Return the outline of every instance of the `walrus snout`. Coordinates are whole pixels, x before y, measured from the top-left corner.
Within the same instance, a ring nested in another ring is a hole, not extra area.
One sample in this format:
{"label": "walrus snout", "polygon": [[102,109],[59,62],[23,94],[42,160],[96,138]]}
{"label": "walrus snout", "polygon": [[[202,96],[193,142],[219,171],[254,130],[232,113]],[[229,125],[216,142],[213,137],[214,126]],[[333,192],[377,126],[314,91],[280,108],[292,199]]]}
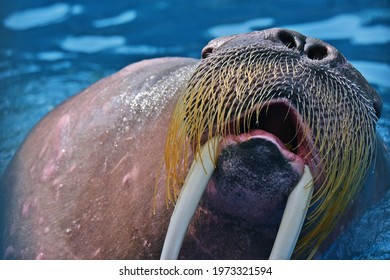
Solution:
{"label": "walrus snout", "polygon": [[[382,107],[382,100],[380,96],[357,70],[349,64],[342,54],[333,46],[324,42],[324,41],[311,37],[305,36],[298,32],[292,30],[281,28],[273,28],[257,32],[262,37],[276,44],[283,45],[289,49],[297,51],[303,56],[314,63],[327,63],[332,69],[342,65],[338,70],[340,74],[359,84],[369,96],[373,100],[373,104],[377,118],[380,118]],[[210,49],[206,47],[204,50],[206,50],[210,53]]]}
{"label": "walrus snout", "polygon": [[345,62],[344,58],[338,50],[333,46],[315,38],[305,36],[298,32],[292,30],[281,28],[273,28],[254,32],[248,34],[244,34],[222,37],[211,41],[207,46],[203,48],[201,56],[202,58],[206,58],[216,50],[220,48],[237,46],[238,43],[242,44],[244,39],[246,45],[253,44],[263,44],[275,46],[281,46],[295,52],[304,57],[316,63],[321,63],[325,62],[329,63],[334,62]]}

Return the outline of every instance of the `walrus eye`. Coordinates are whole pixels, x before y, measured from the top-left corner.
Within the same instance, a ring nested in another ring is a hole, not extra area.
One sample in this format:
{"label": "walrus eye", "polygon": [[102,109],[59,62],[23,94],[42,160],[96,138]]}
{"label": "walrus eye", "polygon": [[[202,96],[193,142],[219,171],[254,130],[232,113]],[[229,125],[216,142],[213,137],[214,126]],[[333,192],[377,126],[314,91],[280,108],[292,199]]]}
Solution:
{"label": "walrus eye", "polygon": [[214,48],[212,47],[207,47],[203,49],[202,52],[201,57],[202,59],[206,58],[212,53]]}

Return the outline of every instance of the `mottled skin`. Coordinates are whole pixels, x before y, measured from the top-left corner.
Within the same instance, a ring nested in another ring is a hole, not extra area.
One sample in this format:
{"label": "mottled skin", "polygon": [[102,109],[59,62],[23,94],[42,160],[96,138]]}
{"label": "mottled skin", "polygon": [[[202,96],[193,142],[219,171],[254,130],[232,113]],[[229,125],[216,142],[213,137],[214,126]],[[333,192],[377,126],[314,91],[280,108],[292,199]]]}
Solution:
{"label": "mottled skin", "polygon": [[[3,198],[0,225],[0,254],[3,258],[44,259],[153,259],[159,258],[173,207],[167,208],[165,193],[165,171],[161,168],[168,125],[175,104],[197,64],[197,60],[181,58],[162,58],[132,64],[112,76],[102,80],[70,99],[47,115],[32,131],[20,148],[5,173],[2,183]],[[267,216],[262,208],[251,217],[246,209],[235,211],[228,207],[224,210],[213,191],[216,182],[233,182],[237,176],[227,177],[240,167],[242,178],[246,178],[254,164],[242,153],[245,147],[239,145],[235,151],[227,149],[219,160],[217,173],[210,183],[185,240],[180,258],[268,258],[283,206],[278,206]],[[360,197],[341,222],[345,223],[383,196],[389,187],[389,151],[378,137],[378,155]],[[266,186],[269,194],[261,199],[269,199],[280,196],[284,201],[300,174],[280,157],[279,152],[271,145],[260,142],[248,148],[259,151],[259,163],[272,160],[277,168],[269,170],[268,165],[259,173],[279,174],[285,171],[287,180],[282,196],[273,182]],[[232,39],[228,37],[212,41],[203,51],[203,57]],[[286,44],[273,38],[274,31],[270,31],[262,39],[271,45]],[[341,232],[341,224],[322,249],[325,250],[334,237]],[[247,190],[238,182],[239,193],[245,194]],[[309,43],[324,44],[318,40],[310,39]],[[380,105],[373,94],[373,102],[379,109]],[[158,191],[154,201],[154,189],[157,181]],[[234,153],[243,156],[238,160]],[[227,183],[216,183],[223,187]],[[261,187],[256,194],[262,194]],[[240,43],[245,44],[245,36]],[[249,42],[254,37],[248,36]]]}

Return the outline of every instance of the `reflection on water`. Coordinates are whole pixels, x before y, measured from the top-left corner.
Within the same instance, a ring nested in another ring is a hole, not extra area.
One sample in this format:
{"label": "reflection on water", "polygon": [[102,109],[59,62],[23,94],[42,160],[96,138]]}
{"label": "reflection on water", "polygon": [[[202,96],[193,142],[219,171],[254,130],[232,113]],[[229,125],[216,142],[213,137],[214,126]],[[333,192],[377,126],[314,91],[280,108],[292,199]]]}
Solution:
{"label": "reflection on water", "polygon": [[374,259],[390,259],[390,222],[388,222],[390,215],[390,192],[388,192],[385,198],[379,203],[370,209],[357,221],[350,225],[341,237],[333,244],[332,248],[328,251],[324,257],[326,259],[353,259],[357,260]]}
{"label": "reflection on water", "polygon": [[94,53],[99,52],[104,50],[123,46],[127,40],[122,36],[89,36],[73,37],[67,37],[61,44],[61,49],[68,51],[73,52]]}
{"label": "reflection on water", "polygon": [[370,24],[379,19],[385,19],[390,16],[388,12],[384,13],[377,10],[367,10],[356,14],[341,14],[325,20],[305,24],[289,25],[285,27],[298,30],[304,34],[310,34],[314,37],[320,38],[324,40],[349,40],[353,44],[385,44],[390,42],[390,27],[384,24]]}
{"label": "reflection on water", "polygon": [[58,3],[50,6],[39,8],[25,10],[16,12],[11,14],[4,19],[4,25],[8,28],[15,30],[26,30],[32,28],[38,27],[42,27],[54,23],[63,21],[69,17],[73,15],[80,14],[83,10],[82,6],[78,5],[72,5],[74,6],[62,3]]}
{"label": "reflection on water", "polygon": [[[379,24],[369,25],[373,22],[375,22],[379,19],[384,21],[390,17],[390,12],[381,10],[366,10],[355,14],[340,14],[324,20],[305,23],[283,25],[282,27],[298,31],[303,34],[309,34],[313,37],[320,38],[323,40],[350,40],[352,44],[385,44],[390,42],[390,26],[383,24]],[[216,37],[224,36],[239,33],[249,32],[256,29],[273,27],[275,22],[274,18],[258,18],[245,21],[241,23],[221,25],[212,27],[207,31],[211,36]]]}
{"label": "reflection on water", "polygon": [[135,19],[138,13],[134,10],[128,10],[116,16],[112,17],[93,21],[93,26],[96,28],[102,28],[109,27],[111,26],[124,24],[129,22]]}
{"label": "reflection on water", "polygon": [[[64,100],[97,80],[114,72],[128,64],[142,59],[165,56],[186,56],[199,57],[200,50],[211,38],[277,26],[293,29],[305,34],[325,40],[337,47],[350,61],[380,92],[384,101],[382,116],[377,129],[386,141],[390,143],[390,22],[390,8],[387,1],[359,1],[350,5],[348,1],[296,1],[292,4],[285,1],[231,1],[203,0],[197,1],[191,7],[179,0],[126,3],[119,1],[113,4],[108,1],[97,4],[86,1],[66,1],[54,4],[50,1],[40,1],[40,7],[34,0],[20,2],[16,1],[4,4],[0,13],[0,84],[1,91],[0,110],[0,173],[2,173],[15,151],[31,128],[49,111]],[[390,208],[390,193],[381,203],[370,210],[337,242],[328,254],[327,258],[390,258],[390,223],[388,219]]]}

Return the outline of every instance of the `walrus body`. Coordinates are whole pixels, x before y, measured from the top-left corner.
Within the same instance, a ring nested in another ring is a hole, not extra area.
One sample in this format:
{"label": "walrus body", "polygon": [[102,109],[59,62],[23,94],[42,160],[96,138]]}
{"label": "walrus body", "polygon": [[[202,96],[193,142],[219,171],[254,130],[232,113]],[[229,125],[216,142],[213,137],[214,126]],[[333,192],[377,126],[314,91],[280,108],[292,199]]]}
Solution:
{"label": "walrus body", "polygon": [[[153,213],[156,176],[162,163],[167,126],[175,97],[197,61],[190,59],[159,59],[133,64],[118,73],[99,82],[66,102],[47,116],[29,135],[6,172],[6,196],[8,200],[5,205],[6,221],[2,239],[5,244],[2,250],[4,258],[49,259],[158,258],[172,209],[167,210],[163,188],[159,188],[156,214]],[[149,224],[149,220],[156,220],[156,225]]]}
{"label": "walrus body", "polygon": [[[2,205],[0,252],[3,258],[32,259],[156,259],[160,256],[173,208],[166,196],[165,186],[170,173],[163,168],[164,151],[170,122],[176,104],[185,93],[189,82],[202,62],[194,59],[178,58],[162,58],[132,64],[110,77],[104,79],[67,101],[46,116],[33,130],[18,151],[5,173],[3,181],[5,201]],[[195,214],[182,248],[181,258],[267,258],[272,247],[287,195],[302,175],[301,165],[294,160],[285,161],[285,151],[276,149],[266,136],[260,134],[259,139],[237,141],[237,145],[227,146],[218,162],[218,177],[208,185],[203,202]],[[376,154],[366,159],[372,159],[365,171],[364,185],[358,196],[352,196],[344,216],[338,222],[326,241],[321,243],[317,257],[341,231],[343,225],[382,197],[388,191],[390,162],[389,151],[374,130],[372,137]],[[294,43],[297,49],[316,60],[327,59],[326,65],[335,65],[337,59],[325,44],[307,37],[303,47],[296,32],[274,30],[260,32],[259,40],[265,41],[269,48],[281,44],[288,47]],[[248,178],[248,167],[265,162],[273,162],[277,169],[258,169],[249,172],[269,173],[270,178],[249,192],[237,181],[240,176]],[[380,114],[380,99],[356,73],[347,69],[345,73],[357,87],[367,91],[363,99],[367,99],[368,113],[362,118],[370,118],[372,114]],[[236,41],[230,37],[214,40],[203,51],[203,58],[211,57],[214,51],[238,44],[253,44],[253,34]],[[236,203],[238,197],[259,197],[264,203],[253,213],[245,208],[246,202]],[[247,160],[246,148],[249,154],[258,153],[258,159]],[[237,185],[238,191],[224,190],[232,185]],[[284,171],[283,181],[268,182],[273,178],[281,178]],[[324,45],[330,54],[324,59]],[[267,185],[267,196],[261,196],[265,189],[263,185]],[[194,157],[191,150],[187,150],[190,160]],[[308,48],[309,44],[322,46],[318,48]],[[218,194],[222,192],[226,195],[222,200]],[[241,156],[242,164],[235,160]],[[375,127],[376,118],[371,120]],[[363,137],[357,133],[355,137]]]}

